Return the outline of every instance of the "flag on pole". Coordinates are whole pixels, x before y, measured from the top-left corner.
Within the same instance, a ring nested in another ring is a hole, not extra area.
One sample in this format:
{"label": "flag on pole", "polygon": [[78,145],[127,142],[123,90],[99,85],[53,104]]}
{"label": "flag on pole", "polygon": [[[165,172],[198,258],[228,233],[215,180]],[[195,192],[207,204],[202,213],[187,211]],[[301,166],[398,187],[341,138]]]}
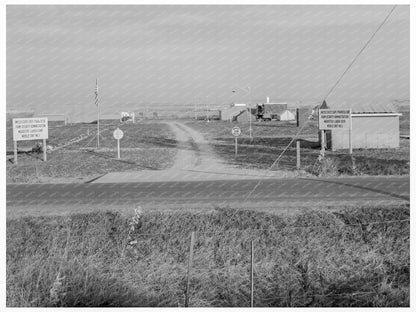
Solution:
{"label": "flag on pole", "polygon": [[95,105],[98,106],[98,79],[96,79],[96,80],[95,93],[94,91],[95,95]]}

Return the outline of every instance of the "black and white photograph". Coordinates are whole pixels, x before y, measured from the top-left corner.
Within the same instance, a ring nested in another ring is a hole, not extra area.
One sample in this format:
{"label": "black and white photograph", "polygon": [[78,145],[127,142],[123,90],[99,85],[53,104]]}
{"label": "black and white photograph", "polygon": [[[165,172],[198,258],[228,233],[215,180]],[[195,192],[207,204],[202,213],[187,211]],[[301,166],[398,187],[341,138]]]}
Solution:
{"label": "black and white photograph", "polygon": [[3,164],[4,285],[3,308],[225,308],[314,308],[411,308],[410,205],[410,175],[411,14],[414,9],[410,2],[334,4],[240,3],[45,3],[8,2],[2,4],[3,78],[2,132],[6,158]]}

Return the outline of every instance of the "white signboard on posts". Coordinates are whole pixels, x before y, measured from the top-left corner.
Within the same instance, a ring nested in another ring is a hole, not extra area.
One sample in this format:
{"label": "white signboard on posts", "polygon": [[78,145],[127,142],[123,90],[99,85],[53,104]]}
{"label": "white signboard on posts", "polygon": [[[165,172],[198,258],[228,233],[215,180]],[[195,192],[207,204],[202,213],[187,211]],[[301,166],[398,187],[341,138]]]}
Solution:
{"label": "white signboard on posts", "polygon": [[34,140],[43,140],[48,139],[48,117],[37,117],[33,118],[13,118],[13,141]]}
{"label": "white signboard on posts", "polygon": [[351,110],[344,110],[324,109],[319,109],[319,130],[349,130],[351,125],[350,119],[351,117]]}

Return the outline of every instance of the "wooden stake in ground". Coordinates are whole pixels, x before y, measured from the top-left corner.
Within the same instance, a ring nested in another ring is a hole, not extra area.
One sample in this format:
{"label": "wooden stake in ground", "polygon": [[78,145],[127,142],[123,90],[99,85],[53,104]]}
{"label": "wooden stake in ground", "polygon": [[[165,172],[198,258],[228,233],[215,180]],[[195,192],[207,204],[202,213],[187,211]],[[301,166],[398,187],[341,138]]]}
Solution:
{"label": "wooden stake in ground", "polygon": [[187,275],[187,279],[185,295],[185,307],[188,307],[189,305],[189,296],[190,280],[190,276],[193,258],[193,249],[195,237],[195,233],[193,231],[191,234],[190,249],[188,261]]}

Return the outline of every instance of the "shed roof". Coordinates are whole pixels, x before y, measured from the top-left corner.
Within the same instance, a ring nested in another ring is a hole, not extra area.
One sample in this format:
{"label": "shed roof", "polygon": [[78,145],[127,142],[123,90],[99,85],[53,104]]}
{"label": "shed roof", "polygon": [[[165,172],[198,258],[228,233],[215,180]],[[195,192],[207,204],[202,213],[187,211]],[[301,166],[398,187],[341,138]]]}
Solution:
{"label": "shed roof", "polygon": [[245,107],[237,106],[238,107],[232,106],[234,107],[231,107],[221,110],[221,118],[224,119],[228,119],[234,117],[246,109]]}
{"label": "shed roof", "polygon": [[252,121],[256,120],[256,117],[247,110],[245,110],[241,112],[236,116],[235,115],[235,119],[240,122],[246,122],[250,121],[250,117]]}
{"label": "shed roof", "polygon": [[393,103],[389,101],[385,100],[353,100],[355,101],[347,100],[339,100],[333,99],[328,101],[327,102],[328,108],[333,109],[351,109],[353,113],[396,113],[397,109]]}
{"label": "shed roof", "polygon": [[266,113],[274,114],[278,114],[279,115],[283,113],[287,110],[287,104],[285,103],[264,103],[264,108]]}

